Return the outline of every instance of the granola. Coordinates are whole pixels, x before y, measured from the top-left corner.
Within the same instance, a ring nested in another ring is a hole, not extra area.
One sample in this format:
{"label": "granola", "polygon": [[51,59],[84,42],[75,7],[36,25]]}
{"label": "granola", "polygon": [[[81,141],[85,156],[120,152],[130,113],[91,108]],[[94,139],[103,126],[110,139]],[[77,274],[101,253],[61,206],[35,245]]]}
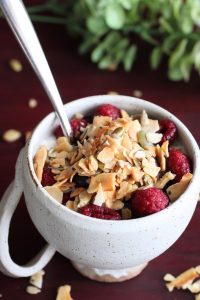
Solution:
{"label": "granola", "polygon": [[[130,208],[130,203],[132,195],[136,190],[144,190],[150,188],[155,188],[163,191],[170,201],[174,201],[184,192],[192,178],[191,172],[185,173],[179,183],[175,181],[176,175],[168,168],[167,161],[170,155],[169,142],[167,139],[162,143],[163,135],[159,125],[159,120],[149,118],[148,114],[145,110],[139,115],[129,115],[127,111],[118,109],[114,107],[115,111],[105,115],[96,115],[84,118],[83,114],[77,113],[73,122],[72,128],[74,133],[75,143],[71,143],[68,138],[62,135],[58,135],[58,129],[56,129],[57,140],[56,139],[54,148],[48,149],[44,145],[39,148],[34,158],[34,166],[37,177],[44,187],[46,191],[60,203],[62,203],[74,211],[78,211],[84,207],[92,205],[108,208],[108,209],[118,211],[122,219],[127,219],[134,218],[134,211]],[[112,105],[107,105],[111,109]],[[85,120],[90,118],[90,122]],[[48,174],[44,172],[48,169]],[[97,213],[97,217],[102,218]],[[105,113],[105,107],[102,111]]]}
{"label": "granola", "polygon": [[195,294],[195,300],[196,300],[200,299],[200,266],[196,266],[198,267],[193,267],[186,270],[182,273],[175,277],[172,275],[168,273],[163,278],[166,283],[166,286],[169,292],[172,292],[175,288],[184,290],[188,289],[192,294]]}

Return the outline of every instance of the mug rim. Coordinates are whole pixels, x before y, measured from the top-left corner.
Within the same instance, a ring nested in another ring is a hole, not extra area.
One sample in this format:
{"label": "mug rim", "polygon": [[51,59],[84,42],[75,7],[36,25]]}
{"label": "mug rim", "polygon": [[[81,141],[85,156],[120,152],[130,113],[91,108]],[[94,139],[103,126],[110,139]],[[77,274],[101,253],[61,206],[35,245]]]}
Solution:
{"label": "mug rim", "polygon": [[[96,95],[85,97],[70,101],[64,105],[65,108],[71,105],[79,104],[86,100],[90,101],[91,106],[95,106],[95,103],[91,101],[95,98],[101,99],[102,97],[107,99],[114,100],[115,104],[117,101],[119,104],[122,97],[126,100],[131,101],[136,101],[140,103],[140,105],[144,105],[144,109],[146,109],[145,106],[150,106],[154,110],[160,110],[160,112],[169,115],[172,120],[183,130],[186,136],[192,147],[193,151],[191,158],[193,162],[193,176],[191,181],[185,192],[174,202],[162,210],[153,214],[134,219],[122,220],[106,220],[89,217],[74,211],[59,203],[46,191],[39,181],[35,173],[33,165],[33,154],[32,147],[36,135],[41,126],[54,116],[56,115],[53,111],[47,115],[39,122],[35,128],[31,137],[27,143],[27,149],[28,169],[31,176],[32,181],[43,194],[48,198],[52,205],[54,205],[55,209],[59,208],[63,210],[65,213],[69,213],[73,215],[77,218],[82,219],[86,222],[94,222],[114,225],[115,223],[116,226],[124,224],[128,222],[140,223],[141,222],[148,222],[152,220],[161,217],[162,219],[162,215],[172,211],[178,207],[184,201],[184,197],[190,192],[191,192],[193,188],[197,186],[198,180],[197,176],[200,171],[200,157],[199,148],[197,143],[192,134],[186,126],[172,113],[156,104],[152,103],[149,101],[143,99],[130,96],[121,95]],[[106,103],[104,100],[102,103]],[[88,108],[91,109],[91,107]]]}

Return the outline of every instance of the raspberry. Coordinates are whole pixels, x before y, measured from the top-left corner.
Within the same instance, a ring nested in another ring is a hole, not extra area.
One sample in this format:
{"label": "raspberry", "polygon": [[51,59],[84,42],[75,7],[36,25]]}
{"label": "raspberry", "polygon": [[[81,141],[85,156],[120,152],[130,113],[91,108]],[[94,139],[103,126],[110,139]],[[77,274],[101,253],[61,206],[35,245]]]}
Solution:
{"label": "raspberry", "polygon": [[170,120],[166,119],[159,121],[160,128],[160,132],[164,134],[163,135],[161,142],[162,143],[168,140],[170,144],[173,142],[176,137],[177,133],[177,129],[175,124]]}
{"label": "raspberry", "polygon": [[[81,127],[85,128],[86,127],[88,123],[87,122],[84,118],[80,119],[77,119],[75,118],[70,120],[71,128],[72,126],[73,135],[76,136],[79,134],[80,130]],[[57,137],[55,138],[59,138],[60,136],[64,136],[62,129],[59,125],[54,131],[54,135]]]}
{"label": "raspberry", "polygon": [[57,181],[55,181],[53,173],[52,174],[51,169],[47,166],[49,165],[45,165],[43,171],[41,184],[43,185],[41,186],[51,186]]}
{"label": "raspberry", "polygon": [[167,207],[169,200],[162,190],[152,187],[153,188],[149,188],[142,190],[137,190],[133,193],[131,198],[131,202],[133,213],[136,216],[140,217],[149,215],[160,211]]}
{"label": "raspberry", "polygon": [[96,111],[96,115],[107,116],[112,117],[113,121],[114,120],[120,117],[121,115],[120,110],[116,107],[110,104],[104,104],[100,106],[99,106]]}
{"label": "raspberry", "polygon": [[191,172],[191,166],[189,158],[183,153],[178,149],[174,148],[172,148],[169,153],[169,156],[167,160],[167,164],[169,169],[172,173],[176,174],[175,181],[178,182],[180,181],[183,175]]}
{"label": "raspberry", "polygon": [[92,204],[90,204],[83,207],[79,210],[80,213],[85,215],[88,216],[100,219],[113,220],[121,220],[121,215],[116,211],[112,209],[105,207],[99,206]]}
{"label": "raspberry", "polygon": [[76,137],[77,134],[79,134],[80,130],[81,127],[85,128],[87,125],[88,124],[86,120],[82,118],[83,119],[77,119],[75,118],[70,121],[70,122],[73,132],[73,133]]}

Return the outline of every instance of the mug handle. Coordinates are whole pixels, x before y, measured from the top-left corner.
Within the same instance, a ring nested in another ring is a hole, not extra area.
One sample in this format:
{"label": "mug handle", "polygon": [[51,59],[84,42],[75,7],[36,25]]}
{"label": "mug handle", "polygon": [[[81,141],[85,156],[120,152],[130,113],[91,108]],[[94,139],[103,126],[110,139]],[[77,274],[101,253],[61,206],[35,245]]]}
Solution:
{"label": "mug handle", "polygon": [[53,256],[56,251],[52,246],[47,244],[30,262],[23,266],[17,265],[12,259],[9,252],[9,248],[8,239],[10,224],[11,219],[20,200],[21,196],[23,192],[22,173],[22,166],[23,148],[19,155],[16,165],[15,179],[8,187],[4,194],[0,203],[0,271],[6,275],[13,277],[28,277],[34,274],[46,266]]}

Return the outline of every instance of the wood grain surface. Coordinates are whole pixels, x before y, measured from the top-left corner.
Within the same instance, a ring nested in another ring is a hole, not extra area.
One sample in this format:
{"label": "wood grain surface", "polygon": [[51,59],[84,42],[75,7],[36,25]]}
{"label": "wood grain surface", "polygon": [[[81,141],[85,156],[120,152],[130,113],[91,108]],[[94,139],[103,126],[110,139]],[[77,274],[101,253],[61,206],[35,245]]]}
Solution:
{"label": "wood grain surface", "polygon": [[[76,43],[68,37],[63,27],[41,24],[35,26],[53,72],[64,102],[90,95],[104,94],[110,91],[116,91],[121,94],[132,95],[134,90],[142,91],[144,99],[151,101],[169,110],[182,120],[188,127],[196,139],[200,143],[200,132],[199,128],[200,118],[199,79],[197,75],[193,74],[190,83],[178,83],[170,82],[166,77],[165,62],[159,71],[152,72],[149,68],[147,50],[144,48],[132,72],[126,73],[122,70],[115,72],[100,71],[90,61],[88,57],[78,56]],[[188,291],[176,291],[169,293],[165,287],[162,277],[167,272],[177,275],[188,267],[200,265],[200,207],[198,207],[187,229],[176,243],[162,255],[151,262],[141,275],[136,278],[123,283],[115,284],[107,284],[94,282],[83,277],[75,271],[67,259],[57,253],[45,270],[44,285],[41,293],[35,296],[28,295],[25,290],[28,283],[28,278],[9,278],[0,273],[0,292],[5,300],[17,299],[22,300],[28,299],[47,300],[55,300],[57,287],[64,284],[70,284],[72,288],[72,295],[74,300],[121,300],[125,299],[150,300],[191,300],[195,298]],[[23,132],[33,129],[41,119],[50,112],[52,108],[36,77],[4,20],[0,20],[0,134],[11,128],[17,129]],[[31,222],[22,199],[12,221],[10,233],[10,249],[13,259],[20,264],[24,264],[40,249],[44,242],[40,235],[33,226]],[[7,186],[13,178],[16,159],[19,151],[24,144],[24,139],[9,144],[0,140],[0,166],[1,174],[0,195],[2,195]],[[23,71],[19,73],[13,72],[9,67],[8,63],[11,58],[18,58],[23,63]],[[39,105],[34,109],[30,109],[27,102],[31,98],[37,99]]]}

